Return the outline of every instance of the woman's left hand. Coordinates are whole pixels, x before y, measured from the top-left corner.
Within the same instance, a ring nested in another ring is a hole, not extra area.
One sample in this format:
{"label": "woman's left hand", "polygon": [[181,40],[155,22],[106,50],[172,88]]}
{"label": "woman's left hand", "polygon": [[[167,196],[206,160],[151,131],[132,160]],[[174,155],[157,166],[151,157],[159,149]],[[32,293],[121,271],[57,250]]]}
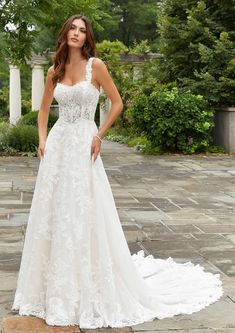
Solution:
{"label": "woman's left hand", "polygon": [[101,145],[101,141],[95,136],[94,136],[92,141],[91,148],[91,155],[95,154],[94,155],[94,163],[97,157],[100,152]]}

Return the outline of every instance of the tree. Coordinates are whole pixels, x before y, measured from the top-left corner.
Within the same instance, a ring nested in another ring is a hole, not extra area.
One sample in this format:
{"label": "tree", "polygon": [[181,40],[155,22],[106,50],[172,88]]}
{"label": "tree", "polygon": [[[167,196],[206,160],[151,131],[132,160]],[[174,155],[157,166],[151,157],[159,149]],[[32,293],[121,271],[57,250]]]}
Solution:
{"label": "tree", "polygon": [[37,33],[34,27],[36,12],[38,5],[38,1],[30,0],[21,1],[17,0],[11,0],[7,1],[3,1],[0,6],[0,28],[2,40],[1,56],[5,58],[10,62],[14,64],[20,65],[25,59],[29,57],[32,49],[32,45]]}
{"label": "tree", "polygon": [[158,34],[156,31],[157,24],[156,21],[158,9],[158,4],[161,0],[135,0],[137,1],[129,0],[112,0],[109,10],[109,14],[112,15],[113,26],[109,29],[107,29],[103,32],[98,33],[102,38],[100,39],[109,39],[112,41],[117,39],[123,42],[126,46],[130,47],[135,41],[139,42],[144,39],[148,39],[151,43],[158,39]]}
{"label": "tree", "polygon": [[54,47],[59,29],[65,20],[70,16],[76,13],[87,15],[95,29],[99,30],[104,29],[99,22],[104,18],[111,17],[101,9],[104,3],[109,3],[109,0],[78,0],[71,0],[65,3],[55,0],[9,0],[0,3],[0,29],[4,47],[1,52],[1,56],[3,56],[12,63],[19,65],[26,63],[26,59],[30,58],[32,51],[36,53],[42,53],[50,47],[54,50]]}
{"label": "tree", "polygon": [[234,105],[235,101],[234,91],[235,85],[235,35],[234,22],[233,18],[235,14],[235,0],[231,0],[225,3],[221,0],[184,0],[180,1],[172,0],[167,0],[161,5],[159,30],[161,37],[161,45],[160,49],[165,57],[165,61],[160,65],[162,72],[161,81],[168,82],[176,80],[181,87],[186,89],[190,89],[195,93],[199,93],[205,96],[212,105]]}

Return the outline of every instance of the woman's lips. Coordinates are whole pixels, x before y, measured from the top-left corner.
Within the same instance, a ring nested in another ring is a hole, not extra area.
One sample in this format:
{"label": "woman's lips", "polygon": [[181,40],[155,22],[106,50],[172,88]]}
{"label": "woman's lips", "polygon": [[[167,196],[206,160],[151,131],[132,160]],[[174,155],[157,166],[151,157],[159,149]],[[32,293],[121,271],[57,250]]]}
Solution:
{"label": "woman's lips", "polygon": [[77,42],[78,40],[74,38],[72,38],[70,39],[74,42]]}

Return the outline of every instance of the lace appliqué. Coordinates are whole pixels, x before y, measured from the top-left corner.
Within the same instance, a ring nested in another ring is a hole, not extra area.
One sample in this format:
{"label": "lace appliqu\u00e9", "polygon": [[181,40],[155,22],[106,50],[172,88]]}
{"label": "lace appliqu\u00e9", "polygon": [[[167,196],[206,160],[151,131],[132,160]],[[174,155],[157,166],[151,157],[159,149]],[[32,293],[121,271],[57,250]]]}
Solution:
{"label": "lace appliqu\u00e9", "polygon": [[73,85],[69,85],[58,83],[54,90],[54,96],[59,104],[59,114],[60,120],[70,123],[77,123],[81,119],[85,119],[89,120],[94,121],[95,112],[99,99],[100,91],[91,83],[92,71],[92,62],[94,58],[92,57],[87,61],[86,68],[86,79]]}

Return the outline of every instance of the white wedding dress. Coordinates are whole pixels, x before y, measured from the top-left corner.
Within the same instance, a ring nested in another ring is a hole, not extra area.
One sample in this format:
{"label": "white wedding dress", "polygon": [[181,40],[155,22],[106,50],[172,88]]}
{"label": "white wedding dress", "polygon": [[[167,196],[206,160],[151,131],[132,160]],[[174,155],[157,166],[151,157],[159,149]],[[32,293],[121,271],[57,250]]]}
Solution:
{"label": "white wedding dress", "polygon": [[86,79],[71,86],[58,82],[53,94],[59,105],[59,118],[50,131],[47,137],[44,157],[40,162],[26,233],[14,301],[11,310],[19,310],[19,315],[31,315],[45,319],[47,324],[61,326],[78,325],[82,328],[119,327],[130,326],[157,318],[161,319],[180,314],[190,314],[200,310],[219,299],[223,293],[222,283],[219,275],[204,271],[202,266],[191,263],[177,263],[170,257],[166,259],[155,258],[151,255],[145,257],[143,250],[131,255],[123,232],[110,186],[100,154],[95,161],[91,158],[91,140],[98,131],[94,118],[100,92],[91,82],[93,57],[88,59],[86,66]]}

